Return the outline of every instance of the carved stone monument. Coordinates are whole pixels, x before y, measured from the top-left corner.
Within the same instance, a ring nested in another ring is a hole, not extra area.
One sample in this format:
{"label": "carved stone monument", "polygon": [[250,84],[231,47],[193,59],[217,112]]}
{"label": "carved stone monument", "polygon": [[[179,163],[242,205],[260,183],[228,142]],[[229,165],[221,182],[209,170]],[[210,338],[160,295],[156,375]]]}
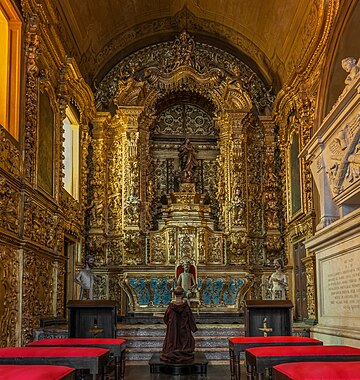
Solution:
{"label": "carved stone monument", "polygon": [[359,60],[349,56],[342,61],[342,66],[347,73],[344,90],[316,133],[305,147],[302,153],[310,163],[312,173],[320,198],[320,205],[321,217],[315,235],[305,242],[306,249],[316,257],[317,288],[318,298],[318,323],[313,329],[315,338],[322,340],[326,344],[334,344],[359,345],[360,333],[360,257],[358,253],[360,246],[360,127],[360,67]]}

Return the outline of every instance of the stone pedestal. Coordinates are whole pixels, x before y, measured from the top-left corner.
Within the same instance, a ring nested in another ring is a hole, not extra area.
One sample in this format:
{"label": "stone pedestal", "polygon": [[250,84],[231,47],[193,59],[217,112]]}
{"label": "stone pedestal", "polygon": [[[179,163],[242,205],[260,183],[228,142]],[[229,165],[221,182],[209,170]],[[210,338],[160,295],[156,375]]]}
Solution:
{"label": "stone pedestal", "polygon": [[155,353],[152,357],[149,362],[150,368],[150,373],[162,373],[172,375],[189,375],[193,374],[200,375],[207,375],[207,369],[208,361],[205,356],[202,352],[195,352],[194,359],[192,362],[179,364],[169,363],[160,360],[160,353]]}

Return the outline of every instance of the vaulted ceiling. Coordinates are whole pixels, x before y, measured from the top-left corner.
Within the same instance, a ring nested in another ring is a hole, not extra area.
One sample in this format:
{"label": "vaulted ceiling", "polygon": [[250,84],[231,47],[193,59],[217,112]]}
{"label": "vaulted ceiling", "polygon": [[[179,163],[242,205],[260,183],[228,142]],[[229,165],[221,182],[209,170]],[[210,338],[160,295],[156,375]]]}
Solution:
{"label": "vaulted ceiling", "polygon": [[309,1],[303,0],[174,0],[52,0],[62,20],[58,27],[66,42],[66,47],[70,54],[77,58],[81,71],[88,82],[101,79],[112,66],[122,58],[138,49],[158,42],[172,40],[180,31],[187,30],[197,41],[211,44],[224,49],[236,55],[260,74],[269,84],[278,88],[285,83],[291,74],[311,50],[314,36],[322,24],[324,16],[324,0]]}

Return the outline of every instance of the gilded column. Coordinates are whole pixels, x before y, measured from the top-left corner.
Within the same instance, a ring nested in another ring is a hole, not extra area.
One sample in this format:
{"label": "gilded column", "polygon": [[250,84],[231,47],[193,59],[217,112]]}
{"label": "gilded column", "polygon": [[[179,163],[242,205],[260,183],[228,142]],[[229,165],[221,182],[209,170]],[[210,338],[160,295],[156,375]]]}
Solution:
{"label": "gilded column", "polygon": [[39,70],[38,63],[40,51],[39,46],[39,27],[36,15],[30,15],[28,9],[24,10],[27,27],[25,41],[25,64],[26,70],[25,99],[25,120],[24,143],[24,172],[25,178],[30,182],[35,183],[36,167],[36,151],[37,129],[38,86],[38,76]]}
{"label": "gilded column", "polygon": [[260,119],[264,129],[265,140],[264,157],[264,180],[263,184],[264,188],[263,195],[264,219],[265,240],[264,243],[265,253],[267,262],[272,263],[274,259],[280,257],[283,252],[283,238],[281,235],[281,230],[283,215],[281,205],[282,194],[281,189],[281,183],[277,174],[279,162],[278,161],[278,153],[276,149],[275,132],[275,123],[271,116],[261,116]]}
{"label": "gilded column", "polygon": [[140,230],[140,216],[142,207],[141,196],[140,156],[140,143],[139,120],[140,115],[144,107],[136,107],[130,106],[128,107],[119,107],[118,114],[122,130],[122,149],[123,153],[122,170],[122,187],[123,191],[122,226],[124,236],[123,240],[124,264],[141,264],[145,262],[144,246],[145,242],[144,236]]}
{"label": "gilded column", "polygon": [[316,284],[316,258],[314,252],[309,252],[306,257],[302,259],[306,269],[307,291],[307,310],[308,314],[307,321],[309,323],[315,324],[317,321],[317,307]]}
{"label": "gilded column", "polygon": [[247,254],[248,242],[247,237],[248,229],[247,177],[246,156],[245,148],[247,138],[243,128],[243,120],[246,114],[243,112],[233,112],[228,115],[231,130],[229,134],[231,137],[229,142],[228,161],[228,192],[229,202],[227,206],[228,214],[227,225],[229,233],[230,250],[231,254],[228,258],[228,262],[232,264],[243,265],[248,263],[248,252]]}
{"label": "gilded column", "polygon": [[108,113],[98,113],[96,118],[93,122],[93,127],[90,155],[88,160],[89,164],[88,168],[89,172],[88,191],[88,196],[86,210],[86,227],[88,231],[88,235],[85,244],[86,252],[94,255],[96,259],[96,265],[101,267],[105,265],[106,261],[105,240],[104,235],[106,223],[105,224],[106,208],[106,146],[105,142],[106,132],[109,122],[110,117]]}

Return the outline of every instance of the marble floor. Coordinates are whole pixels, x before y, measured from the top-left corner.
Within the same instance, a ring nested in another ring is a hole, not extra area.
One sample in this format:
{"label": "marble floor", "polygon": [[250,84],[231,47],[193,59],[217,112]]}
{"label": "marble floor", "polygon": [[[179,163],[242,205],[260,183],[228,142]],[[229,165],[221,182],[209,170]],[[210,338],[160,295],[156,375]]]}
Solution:
{"label": "marble floor", "polygon": [[[126,366],[125,376],[125,380],[193,380],[198,379],[217,380],[221,379],[223,380],[231,378],[230,373],[230,369],[229,365],[213,365],[209,364],[207,374],[206,376],[202,375],[179,375],[157,374],[151,374],[150,369],[148,365],[132,365]],[[242,378],[245,378],[245,370],[242,365],[242,374]]]}

